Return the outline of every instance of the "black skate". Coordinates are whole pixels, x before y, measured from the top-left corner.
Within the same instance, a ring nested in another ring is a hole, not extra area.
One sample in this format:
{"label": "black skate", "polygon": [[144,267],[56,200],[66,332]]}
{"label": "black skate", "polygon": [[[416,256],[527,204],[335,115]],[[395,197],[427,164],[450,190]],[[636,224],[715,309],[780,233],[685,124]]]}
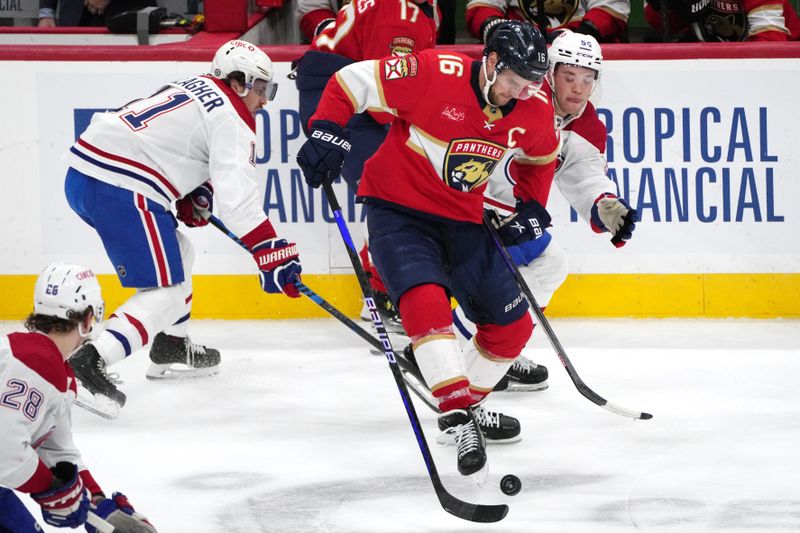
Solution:
{"label": "black skate", "polygon": [[504,377],[494,386],[494,391],[508,391],[512,392],[535,391],[544,390],[548,388],[548,369],[543,365],[539,365],[521,355],[519,355]]}
{"label": "black skate", "polygon": [[482,472],[487,462],[484,437],[479,430],[471,409],[467,410],[455,409],[439,415],[439,427],[443,426],[453,433],[457,450],[457,465],[460,475],[469,476],[481,473],[482,478],[489,472]]}
{"label": "black skate", "polygon": [[162,332],[156,335],[150,350],[150,358],[152,362],[146,373],[148,379],[188,378],[208,376],[218,373],[221,359],[220,352],[215,349],[192,343],[189,337],[181,337],[168,335]]}
{"label": "black skate", "polygon": [[[499,412],[491,411],[480,405],[472,407],[473,416],[481,431],[487,444],[510,444],[518,442],[522,439],[521,434],[521,427],[518,419]],[[455,436],[455,428],[447,424],[447,419],[440,417],[438,423],[441,432],[436,438],[437,443],[443,445],[451,445],[456,443]]]}
{"label": "black skate", "polygon": [[105,397],[122,407],[126,401],[126,395],[117,389],[115,385],[106,372],[106,363],[100,356],[96,348],[91,344],[86,344],[81,347],[70,357],[69,362],[82,386],[94,396],[100,395]]}

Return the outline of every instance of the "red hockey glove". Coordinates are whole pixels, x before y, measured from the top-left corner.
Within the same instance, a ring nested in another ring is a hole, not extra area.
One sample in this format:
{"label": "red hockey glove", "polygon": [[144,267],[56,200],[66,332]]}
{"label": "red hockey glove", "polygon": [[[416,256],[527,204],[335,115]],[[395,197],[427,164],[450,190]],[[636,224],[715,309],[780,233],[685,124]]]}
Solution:
{"label": "red hockey glove", "polygon": [[176,206],[177,218],[189,227],[201,227],[208,224],[208,219],[213,209],[213,188],[209,181],[198,187],[182,198],[176,201]]}
{"label": "red hockey glove", "polygon": [[300,294],[294,283],[299,280],[302,269],[295,243],[290,243],[285,239],[277,239],[264,242],[253,249],[252,253],[260,271],[260,279],[263,291],[270,293],[283,293],[292,298],[298,298]]}
{"label": "red hockey glove", "polygon": [[78,468],[75,464],[67,462],[59,462],[55,467],[51,468],[54,476],[52,488],[43,492],[31,494],[32,498],[41,506],[43,518],[46,523],[58,527],[68,527],[75,528],[85,523],[87,518],[90,504],[88,493],[85,489],[81,478],[78,474]]}

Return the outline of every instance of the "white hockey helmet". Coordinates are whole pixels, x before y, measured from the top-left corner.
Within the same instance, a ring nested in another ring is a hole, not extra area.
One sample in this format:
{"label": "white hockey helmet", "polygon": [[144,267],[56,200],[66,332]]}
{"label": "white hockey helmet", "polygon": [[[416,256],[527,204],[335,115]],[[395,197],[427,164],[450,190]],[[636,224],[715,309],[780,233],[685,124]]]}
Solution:
{"label": "white hockey helmet", "polygon": [[226,79],[232,72],[240,72],[244,75],[245,91],[241,96],[246,96],[256,80],[263,80],[267,82],[267,100],[273,100],[277,90],[277,83],[273,81],[274,73],[272,62],[267,54],[251,43],[239,40],[230,40],[217,50],[212,61],[211,68],[211,76],[220,79]]}
{"label": "white hockey helmet", "polygon": [[557,64],[563,64],[574,65],[591,69],[597,72],[598,79],[602,68],[603,55],[600,46],[596,39],[592,36],[573,32],[565,29],[553,41],[548,53],[550,64],[551,74],[555,71]]}
{"label": "white hockey helmet", "polygon": [[68,319],[68,312],[73,311],[80,313],[84,312],[88,307],[92,307],[94,316],[97,322],[102,322],[104,315],[104,302],[102,298],[100,286],[94,273],[89,269],[78,265],[56,262],[46,267],[36,280],[34,291],[34,313]]}

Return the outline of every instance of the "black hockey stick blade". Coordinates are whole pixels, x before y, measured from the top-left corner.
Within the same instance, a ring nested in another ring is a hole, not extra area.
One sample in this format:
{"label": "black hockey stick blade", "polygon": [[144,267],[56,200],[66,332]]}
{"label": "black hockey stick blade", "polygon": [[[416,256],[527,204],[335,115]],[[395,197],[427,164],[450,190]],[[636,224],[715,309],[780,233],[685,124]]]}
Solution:
{"label": "black hockey stick blade", "polygon": [[486,523],[500,522],[508,513],[509,509],[508,505],[504,504],[488,505],[467,503],[456,498],[446,491],[438,477],[433,480],[435,491],[443,509],[454,516],[473,522]]}

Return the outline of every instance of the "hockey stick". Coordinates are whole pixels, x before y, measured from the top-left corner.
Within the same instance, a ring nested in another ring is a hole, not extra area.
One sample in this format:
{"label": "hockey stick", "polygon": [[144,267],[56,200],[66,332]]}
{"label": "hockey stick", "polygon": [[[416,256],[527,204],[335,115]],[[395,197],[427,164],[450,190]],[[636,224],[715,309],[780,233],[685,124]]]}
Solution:
{"label": "hockey stick", "polygon": [[115,530],[115,526],[114,526],[93,512],[89,510],[87,517],[86,523],[94,527],[98,532],[103,533],[113,533]]}
{"label": "hockey stick", "polygon": [[373,291],[367,279],[350,234],[341,212],[341,208],[332,187],[332,181],[329,176],[322,183],[329,205],[333,212],[337,225],[363,294],[365,302],[369,310],[381,344],[414,432],[436,494],[443,509],[453,515],[462,519],[477,522],[496,522],[501,520],[508,514],[508,506],[504,504],[494,505],[473,504],[458,499],[446,490],[441,481],[417,414],[411,399],[401,371],[398,365],[392,345],[374,301]]}
{"label": "hockey stick", "polygon": [[[298,280],[295,284],[298,290],[358,335],[376,349],[384,351],[383,343],[377,338],[360,326],[307,286]],[[421,382],[417,375],[417,371],[412,365],[401,353],[394,352],[395,359],[401,368],[406,383],[414,394],[433,411],[437,413],[441,412],[435,399],[425,384]]]}
{"label": "hockey stick", "polygon": [[[375,348],[383,352],[385,347],[381,341],[356,323],[310,288],[300,281],[296,281],[295,285],[299,291],[350,329]],[[404,377],[407,384],[418,398],[436,413],[440,412],[436,401],[426,386],[419,379],[416,374],[416,370],[401,354],[395,353],[395,357],[402,368]],[[214,226],[245,249],[247,249],[246,245],[234,234],[214,215],[208,215],[207,220]]]}
{"label": "hockey stick", "polygon": [[652,414],[633,411],[610,403],[587,386],[579,376],[533,295],[531,291],[502,242],[489,215],[485,210],[484,215],[484,224],[489,232],[495,245],[500,252],[506,265],[514,276],[520,288],[525,295],[534,312],[538,323],[544,330],[558,357],[578,391],[585,397],[597,405],[618,415],[629,418],[647,420],[652,418]]}

